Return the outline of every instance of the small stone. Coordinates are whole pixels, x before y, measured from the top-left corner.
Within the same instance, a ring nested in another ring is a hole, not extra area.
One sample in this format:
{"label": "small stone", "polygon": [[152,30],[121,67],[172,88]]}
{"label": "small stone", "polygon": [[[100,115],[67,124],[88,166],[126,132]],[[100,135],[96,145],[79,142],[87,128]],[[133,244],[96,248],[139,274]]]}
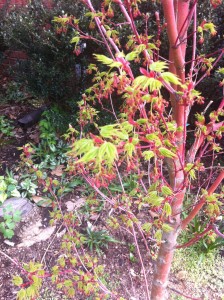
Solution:
{"label": "small stone", "polygon": [[4,240],[4,243],[9,246],[13,247],[15,244],[15,243],[8,240]]}
{"label": "small stone", "polygon": [[18,248],[25,247],[29,247],[35,244],[36,243],[43,241],[45,241],[50,238],[53,233],[54,233],[56,226],[51,226],[53,227],[48,227],[45,229],[40,230],[39,234],[38,235],[28,236],[21,241],[23,242],[17,245]]}
{"label": "small stone", "polygon": [[14,198],[10,198],[4,201],[3,205],[0,208],[0,217],[3,217],[3,209],[10,205],[11,207],[12,205],[12,210],[13,212],[18,211],[20,211],[22,217],[27,215],[33,210],[34,206],[27,198],[12,197]]}
{"label": "small stone", "polygon": [[66,228],[64,228],[64,229],[56,234],[57,238],[61,238],[66,232]]}
{"label": "small stone", "polygon": [[130,270],[130,274],[134,277],[138,276],[137,275],[134,270],[134,269],[131,268]]}
{"label": "small stone", "polygon": [[181,281],[186,279],[187,275],[187,271],[181,270],[183,271],[179,271],[176,275],[177,279],[181,280]]}

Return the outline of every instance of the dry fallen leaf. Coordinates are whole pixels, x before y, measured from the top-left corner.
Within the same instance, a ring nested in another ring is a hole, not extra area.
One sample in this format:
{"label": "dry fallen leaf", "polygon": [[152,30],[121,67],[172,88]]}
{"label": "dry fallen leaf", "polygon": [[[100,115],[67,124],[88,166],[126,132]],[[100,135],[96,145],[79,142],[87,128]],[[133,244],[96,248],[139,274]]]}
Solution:
{"label": "dry fallen leaf", "polygon": [[31,134],[29,135],[30,139],[32,139],[34,142],[39,143],[40,139],[39,137],[39,133],[37,132],[33,134]]}
{"label": "dry fallen leaf", "polygon": [[18,117],[13,114],[9,114],[9,118],[11,119],[15,119],[13,120],[18,119],[16,118]]}
{"label": "dry fallen leaf", "polygon": [[63,172],[64,165],[58,165],[51,173],[51,174],[59,177],[62,176]]}
{"label": "dry fallen leaf", "polygon": [[38,203],[38,206],[45,207],[49,207],[52,201],[50,201],[52,200],[44,197],[38,196],[33,196],[32,199],[37,205]]}
{"label": "dry fallen leaf", "polygon": [[17,128],[16,131],[17,134],[22,133],[23,133],[23,129],[21,128]]}
{"label": "dry fallen leaf", "polygon": [[177,278],[178,279],[182,281],[186,279],[187,277],[187,271],[183,270],[179,271],[179,272],[175,274]]}
{"label": "dry fallen leaf", "polygon": [[66,228],[63,229],[63,230],[57,233],[56,234],[57,238],[61,238],[66,232]]}
{"label": "dry fallen leaf", "polygon": [[99,218],[100,214],[98,214],[94,213],[96,214],[92,213],[89,218],[91,221],[95,221]]}
{"label": "dry fallen leaf", "polygon": [[32,200],[36,203],[37,203],[42,200],[44,200],[44,198],[43,197],[34,195],[32,198]]}
{"label": "dry fallen leaf", "polygon": [[67,211],[69,212],[74,210],[76,206],[75,207],[75,203],[71,201],[68,201],[65,203],[67,207]]}
{"label": "dry fallen leaf", "polygon": [[73,211],[73,210],[78,208],[82,206],[85,202],[85,198],[79,198],[78,200],[74,202],[70,201],[68,201],[65,203],[67,207],[67,211]]}

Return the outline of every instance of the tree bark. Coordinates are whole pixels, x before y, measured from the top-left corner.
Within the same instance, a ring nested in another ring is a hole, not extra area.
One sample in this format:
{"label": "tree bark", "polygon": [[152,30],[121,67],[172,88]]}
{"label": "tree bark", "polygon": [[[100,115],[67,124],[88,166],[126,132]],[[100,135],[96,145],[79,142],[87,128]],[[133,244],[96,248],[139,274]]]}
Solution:
{"label": "tree bark", "polygon": [[[163,233],[162,243],[159,250],[157,261],[155,266],[154,275],[151,292],[151,300],[163,300],[168,299],[167,288],[169,275],[175,247],[177,242],[177,238],[181,229],[181,221],[180,216],[185,194],[185,189],[184,182],[185,178],[184,174],[185,156],[186,124],[189,111],[189,107],[183,99],[178,100],[171,94],[171,102],[173,110],[173,117],[176,122],[178,127],[180,126],[184,129],[176,134],[177,152],[177,157],[169,162],[169,169],[170,183],[173,189],[175,195],[171,205],[173,218],[167,220],[167,224],[172,227],[172,231]],[[188,24],[187,20],[189,12],[189,1],[179,0],[163,0],[162,3],[164,13],[167,24],[167,29],[170,46],[169,59],[171,62],[169,70],[179,77],[183,84],[185,81],[185,63],[186,41],[187,28]]]}

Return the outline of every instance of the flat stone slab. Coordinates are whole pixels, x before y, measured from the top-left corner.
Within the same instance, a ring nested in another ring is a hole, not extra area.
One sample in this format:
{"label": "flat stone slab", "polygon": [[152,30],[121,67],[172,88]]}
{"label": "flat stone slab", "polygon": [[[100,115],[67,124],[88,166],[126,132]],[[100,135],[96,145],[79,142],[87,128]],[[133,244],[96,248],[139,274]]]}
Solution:
{"label": "flat stone slab", "polygon": [[26,198],[12,197],[14,198],[10,198],[6,200],[5,200],[2,206],[0,206],[0,217],[3,217],[3,209],[10,205],[11,206],[13,211],[17,211],[16,210],[21,212],[21,217],[25,217],[26,216],[34,209],[34,205]]}

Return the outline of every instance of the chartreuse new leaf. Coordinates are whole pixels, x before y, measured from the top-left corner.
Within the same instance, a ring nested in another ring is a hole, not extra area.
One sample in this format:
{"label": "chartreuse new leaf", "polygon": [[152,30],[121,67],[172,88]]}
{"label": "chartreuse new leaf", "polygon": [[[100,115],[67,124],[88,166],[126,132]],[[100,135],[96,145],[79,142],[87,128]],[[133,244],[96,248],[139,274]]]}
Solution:
{"label": "chartreuse new leaf", "polygon": [[75,150],[76,156],[81,156],[81,158],[75,163],[84,163],[95,162],[95,164],[99,167],[100,167],[102,163],[106,164],[110,167],[112,166],[114,162],[118,157],[116,146],[109,142],[105,142],[98,147],[96,147],[91,139],[81,139],[75,143]]}
{"label": "chartreuse new leaf", "polygon": [[129,143],[129,142],[125,144],[124,149],[128,156],[128,157],[132,157],[135,151],[135,145],[133,143]]}
{"label": "chartreuse new leaf", "polygon": [[224,68],[219,68],[217,71],[218,73],[223,74],[224,74]]}
{"label": "chartreuse new leaf", "polygon": [[135,152],[136,151],[136,147],[135,147],[139,142],[139,140],[137,136],[134,136],[132,139],[125,144],[124,149],[128,157],[131,158]]}
{"label": "chartreuse new leaf", "polygon": [[77,155],[82,155],[88,152],[94,147],[94,143],[93,140],[89,139],[81,139],[79,140],[74,143],[74,147],[72,151],[68,152],[70,153],[75,152],[76,155],[79,156]]}
{"label": "chartreuse new leaf", "polygon": [[191,179],[194,180],[196,179],[195,167],[193,163],[188,163],[185,168],[184,170],[189,173]]}
{"label": "chartreuse new leaf", "polygon": [[26,290],[24,289],[22,289],[18,291],[17,294],[17,299],[20,300],[26,300],[27,298]]}
{"label": "chartreuse new leaf", "polygon": [[166,216],[167,217],[171,215],[172,213],[172,209],[169,203],[167,201],[164,205],[163,210],[165,212]]}
{"label": "chartreuse new leaf", "polygon": [[112,143],[108,142],[104,142],[100,147],[98,152],[97,161],[98,164],[101,165],[103,161],[110,167],[113,165],[114,161],[118,159],[118,155],[116,147]]}
{"label": "chartreuse new leaf", "polygon": [[133,51],[129,53],[125,56],[125,59],[128,61],[132,61],[137,58],[142,51],[146,49],[146,45],[142,44],[141,44],[137,46],[135,50],[136,51]]}
{"label": "chartreuse new leaf", "polygon": [[156,146],[160,146],[162,143],[160,139],[156,133],[150,133],[152,134],[148,134],[146,135],[146,139],[148,139],[150,141],[154,142]]}
{"label": "chartreuse new leaf", "polygon": [[168,129],[168,131],[176,131],[177,130],[177,126],[175,122],[168,122],[167,121],[166,126]]}
{"label": "chartreuse new leaf", "polygon": [[162,194],[165,196],[171,196],[173,193],[171,189],[167,186],[162,186],[161,191],[162,189]]}
{"label": "chartreuse new leaf", "polygon": [[213,23],[209,22],[210,23],[206,23],[203,25],[203,29],[206,31],[210,31],[211,35],[215,35],[217,33],[215,29],[215,25]]}
{"label": "chartreuse new leaf", "polygon": [[17,286],[21,286],[23,283],[23,279],[19,276],[14,276],[13,279],[13,284]]}
{"label": "chartreuse new leaf", "polygon": [[153,62],[150,66],[150,70],[153,71],[158,72],[162,72],[166,69],[168,69],[168,66],[166,62],[160,61],[156,61],[158,62]]}
{"label": "chartreuse new leaf", "polygon": [[181,84],[177,76],[170,72],[164,72],[160,74],[162,75],[161,76],[164,80],[164,81],[175,84],[175,85],[179,85]]}
{"label": "chartreuse new leaf", "polygon": [[143,198],[143,199],[146,203],[151,204],[151,205],[156,207],[160,206],[162,202],[164,199],[164,198],[159,196],[157,192],[158,191],[151,191],[153,192],[149,192],[147,196]]}
{"label": "chartreuse new leaf", "polygon": [[125,59],[128,61],[133,61],[135,58],[136,60],[136,58],[138,55],[139,54],[135,51],[133,51],[129,53],[125,56]]}
{"label": "chartreuse new leaf", "polygon": [[160,147],[158,150],[161,155],[165,157],[171,158],[176,157],[176,154],[174,153],[170,150],[164,147]]}
{"label": "chartreuse new leaf", "polygon": [[173,228],[169,225],[165,223],[162,225],[162,230],[165,232],[169,232],[173,230]]}
{"label": "chartreuse new leaf", "polygon": [[92,148],[83,155],[81,159],[80,159],[75,163],[79,163],[81,162],[86,163],[96,160],[96,159],[98,155],[99,148],[94,146]]}
{"label": "chartreuse new leaf", "polygon": [[124,122],[120,124],[112,124],[104,126],[100,128],[100,135],[105,138],[113,139],[117,138],[121,140],[128,140],[129,138],[129,133],[133,130],[133,126],[127,122]]}
{"label": "chartreuse new leaf", "polygon": [[78,36],[76,36],[72,38],[70,42],[71,43],[73,43],[78,44],[80,40],[80,37]]}
{"label": "chartreuse new leaf", "polygon": [[154,152],[150,150],[146,151],[145,150],[142,154],[144,158],[144,160],[148,161],[153,157],[155,156]]}
{"label": "chartreuse new leaf", "polygon": [[162,86],[162,83],[158,80],[152,77],[148,77],[143,75],[136,77],[133,83],[134,84],[134,88],[139,87],[140,87],[144,90],[148,88],[149,88],[150,92],[153,92],[155,90],[160,90]]}
{"label": "chartreuse new leaf", "polygon": [[152,223],[146,222],[148,223],[145,223],[142,225],[142,229],[146,232],[148,233],[148,231],[149,233],[152,227]]}
{"label": "chartreuse new leaf", "polygon": [[95,58],[100,62],[112,68],[112,67],[116,67],[118,68],[122,66],[122,63],[120,62],[114,61],[113,59],[109,58],[104,55],[94,54]]}
{"label": "chartreuse new leaf", "polygon": [[52,22],[61,23],[62,25],[66,25],[69,21],[70,19],[71,18],[66,15],[62,17],[57,17],[55,16],[53,20],[52,21]]}

